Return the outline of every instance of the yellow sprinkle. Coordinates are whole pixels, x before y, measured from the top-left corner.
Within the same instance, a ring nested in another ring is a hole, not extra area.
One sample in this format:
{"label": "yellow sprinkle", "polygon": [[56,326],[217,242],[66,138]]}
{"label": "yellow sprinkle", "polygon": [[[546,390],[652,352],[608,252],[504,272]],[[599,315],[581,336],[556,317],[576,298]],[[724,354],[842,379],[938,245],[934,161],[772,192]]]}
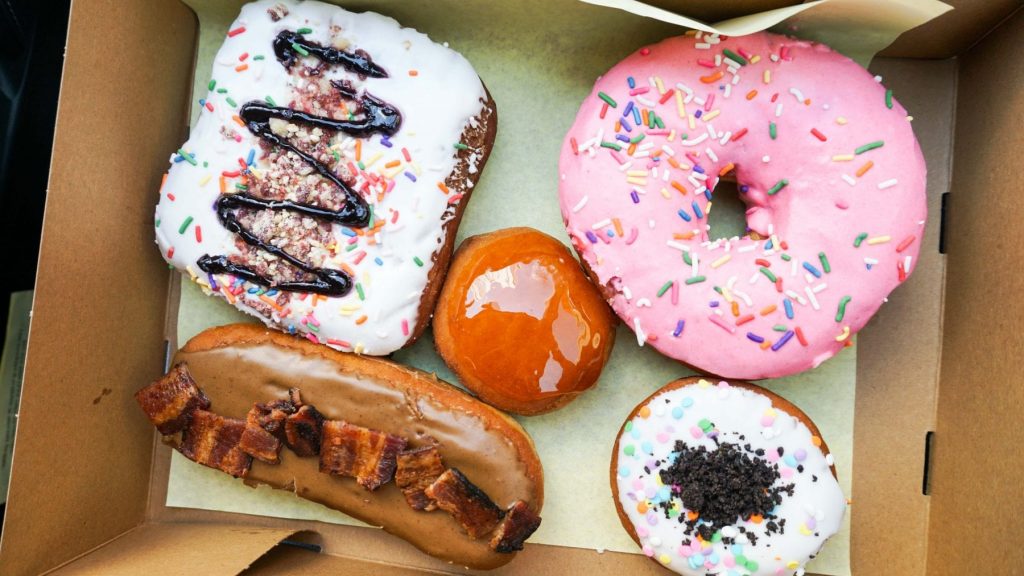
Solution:
{"label": "yellow sprinkle", "polygon": [[844,125],[847,124],[847,119],[841,116],[836,118],[836,123],[840,125]]}
{"label": "yellow sprinkle", "polygon": [[769,407],[763,413],[764,416],[772,417],[776,417],[776,412],[773,408]]}
{"label": "yellow sprinkle", "polygon": [[704,379],[700,379],[698,382],[698,386],[705,388],[710,387],[711,385],[708,381]]}
{"label": "yellow sprinkle", "polygon": [[734,300],[733,296],[732,295],[731,290],[726,287],[722,287],[722,294],[726,301],[731,304]]}
{"label": "yellow sprinkle", "polygon": [[703,115],[701,119],[706,122],[709,122],[720,114],[720,109],[717,109]]}
{"label": "yellow sprinkle", "polygon": [[671,560],[670,556],[666,554],[662,554],[659,558],[660,562],[666,565],[670,564]]}
{"label": "yellow sprinkle", "polygon": [[674,129],[673,128],[670,132],[669,136],[667,137],[667,141],[670,142],[674,141],[676,133]]}
{"label": "yellow sprinkle", "polygon": [[852,161],[855,156],[851,154],[847,154],[845,155],[834,155],[831,160],[837,162],[846,161]]}
{"label": "yellow sprinkle", "polygon": [[384,177],[388,179],[392,179],[404,170],[402,166],[399,166],[381,173]]}
{"label": "yellow sprinkle", "polygon": [[761,60],[761,57],[758,55],[754,55],[756,56],[751,57],[749,61],[751,65],[752,64],[755,64]]}
{"label": "yellow sprinkle", "polygon": [[629,170],[626,172],[627,176],[631,176],[646,177],[649,173],[645,170]]}
{"label": "yellow sprinkle", "polygon": [[362,354],[364,347],[363,343],[360,342],[355,345],[354,349],[354,353],[358,354]]}
{"label": "yellow sprinkle", "polygon": [[790,569],[795,569],[799,567],[799,563],[796,561],[789,561],[786,566]]}
{"label": "yellow sprinkle", "polygon": [[642,186],[646,186],[647,182],[646,179],[644,179],[633,177],[628,177],[627,180],[628,183]]}
{"label": "yellow sprinkle", "polygon": [[850,330],[849,326],[844,326],[843,331],[840,335],[836,336],[835,340],[840,342],[846,340],[850,334]]}
{"label": "yellow sprinkle", "polygon": [[410,163],[413,169],[414,174],[418,177],[421,176],[422,172],[419,164],[415,161],[414,161]]}
{"label": "yellow sprinkle", "polygon": [[675,97],[677,112],[680,118],[685,118],[686,116],[683,99],[681,91],[677,90],[675,93]]}
{"label": "yellow sprinkle", "polygon": [[659,76],[655,76],[654,79],[656,85],[659,92],[659,94],[664,94],[666,91],[663,83],[661,78]]}
{"label": "yellow sprinkle", "polygon": [[366,162],[364,164],[367,168],[371,167],[375,163],[383,156],[382,152],[377,152]]}
{"label": "yellow sprinkle", "polygon": [[881,244],[889,242],[892,236],[886,235],[885,236],[881,236],[870,238],[867,241],[868,244],[871,245]]}
{"label": "yellow sprinkle", "polygon": [[689,128],[692,130],[696,128],[695,119],[695,117],[691,114],[687,116]]}
{"label": "yellow sprinkle", "polygon": [[814,533],[808,529],[805,524],[802,523],[799,528],[801,534],[806,536],[810,536]]}
{"label": "yellow sprinkle", "polygon": [[199,186],[205,186],[212,178],[212,174],[208,174],[202,178],[199,182]]}
{"label": "yellow sprinkle", "polygon": [[720,266],[731,260],[731,255],[727,254],[712,262],[711,266],[713,269],[717,269]]}
{"label": "yellow sprinkle", "polygon": [[766,84],[770,84],[771,82],[771,73],[770,69],[765,69],[763,73],[763,83]]}
{"label": "yellow sprinkle", "polygon": [[667,189],[663,187],[662,187],[660,191],[662,196],[667,199],[669,199],[670,195]]}

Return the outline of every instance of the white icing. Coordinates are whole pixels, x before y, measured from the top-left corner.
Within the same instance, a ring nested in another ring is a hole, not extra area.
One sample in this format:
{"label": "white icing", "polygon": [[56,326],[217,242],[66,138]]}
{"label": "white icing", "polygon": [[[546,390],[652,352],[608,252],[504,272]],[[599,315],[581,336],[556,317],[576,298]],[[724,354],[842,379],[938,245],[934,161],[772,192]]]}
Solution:
{"label": "white icing", "polygon": [[[698,383],[659,393],[646,404],[648,410],[636,415],[616,443],[618,468],[615,472],[618,499],[625,513],[636,529],[644,552],[675,572],[689,576],[716,574],[722,576],[795,574],[803,570],[807,562],[840,527],[846,505],[844,496],[829,468],[832,458],[813,445],[811,432],[804,424],[782,410],[772,407],[770,399],[760,394],[721,382],[716,386],[702,380]],[[741,548],[719,542],[701,548],[695,537],[685,536],[678,518],[666,519],[662,508],[650,505],[664,498],[679,505],[681,516],[687,511],[661,482],[655,460],[667,461],[662,466],[669,467],[675,440],[682,440],[692,447],[703,446],[712,451],[718,447],[698,426],[704,419],[714,424],[720,440],[777,455],[781,446],[785,456],[776,460],[782,476],[775,485],[794,484],[793,496],[782,495],[783,501],[774,511],[777,523],[785,518],[785,533],[765,535],[765,523],[757,524],[737,518],[735,524],[718,527],[724,537],[735,538]],[[736,563],[737,552],[757,565],[755,571]],[[751,530],[757,537],[756,544],[751,544],[739,527]],[[646,502],[647,513],[640,513],[640,502]],[[763,420],[770,409],[775,417]],[[695,542],[694,546],[682,544],[684,540]],[[804,467],[801,473],[796,468],[796,463]]]}
{"label": "white icing", "polygon": [[[351,253],[339,248],[335,260],[350,266],[365,292],[362,301],[355,289],[342,298],[320,299],[314,309],[313,299],[290,292],[289,317],[265,319],[238,299],[235,306],[272,324],[315,335],[322,343],[329,339],[343,340],[365,354],[384,355],[402,347],[410,337],[403,333],[403,320],[410,335],[417,322],[417,309],[432,266],[432,256],[442,244],[442,223],[454,214],[438,185],[455,167],[457,150],[453,147],[472,118],[481,113],[487,94],[471,65],[462,56],[410,28],[402,28],[395,20],[373,13],[355,14],[324,3],[265,0],[245,5],[229,30],[245,27],[245,32],[227,38],[214,59],[212,77],[217,86],[205,96],[215,110],[204,109],[183,150],[195,156],[198,165],[173,161],[156,210],[156,238],[163,256],[176,268],[200,274],[196,281],[207,286],[206,276],[195,263],[202,255],[236,254],[235,236],[221,226],[212,207],[219,195],[220,172],[238,170],[238,160],[256,149],[256,170],[267,167],[261,160],[258,139],[231,119],[242,104],[269,96],[281,107],[292,101],[293,86],[303,82],[277,62],[271,42],[280,31],[312,28],[305,38],[329,46],[338,40],[348,41],[347,50],[363,49],[390,77],[362,79],[338,66],[330,68],[325,77],[348,79],[360,91],[365,90],[396,107],[402,113],[402,128],[390,138],[391,149],[383,145],[379,134],[362,139],[362,160],[367,161],[379,153],[381,157],[369,170],[385,173],[384,163],[403,159],[402,148],[408,149],[413,162],[404,163],[394,177],[394,189],[378,202],[375,193],[368,200],[378,217],[388,220],[372,246],[362,239]],[[275,23],[266,11],[279,3],[287,7],[288,15]],[[226,139],[219,131],[225,125],[241,135],[241,143]],[[311,312],[320,325],[314,332],[303,319]],[[340,154],[353,160],[354,142],[348,142]],[[236,71],[241,54],[248,53],[247,70]],[[333,233],[342,247],[348,239],[335,225]],[[190,215],[194,219],[182,235],[178,229]],[[198,243],[193,230],[200,225],[203,241]],[[399,210],[399,221],[391,223],[392,210]],[[330,35],[331,26],[341,28],[336,38]],[[354,260],[362,250],[367,253],[357,265]],[[416,176],[416,183],[404,175],[405,170]],[[363,314],[369,319],[361,324],[355,323]],[[216,88],[227,88],[227,94],[217,94]]]}

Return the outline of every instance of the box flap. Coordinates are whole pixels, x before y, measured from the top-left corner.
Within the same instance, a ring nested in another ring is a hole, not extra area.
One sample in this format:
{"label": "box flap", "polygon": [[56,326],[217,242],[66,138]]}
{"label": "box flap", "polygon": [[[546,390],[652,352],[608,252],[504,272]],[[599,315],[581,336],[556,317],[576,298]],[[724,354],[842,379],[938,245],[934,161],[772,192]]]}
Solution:
{"label": "box flap", "polygon": [[[185,125],[196,26],[193,14],[176,0],[111,4],[84,0],[73,3],[60,98],[22,400],[0,562],[11,575],[43,572],[143,522],[152,446],[152,429],[133,404],[133,391],[162,372],[162,335],[167,273],[154,252],[150,217],[168,151],[178,143]],[[155,42],[155,38],[178,37],[180,42]],[[137,155],[124,155],[126,147],[139,151]]]}
{"label": "box flap", "polygon": [[1024,360],[1024,334],[1018,324],[1024,316],[1024,302],[1017,293],[1024,285],[1024,273],[1018,263],[1024,254],[1024,229],[1021,225],[1020,158],[1024,151],[1024,62],[1018,57],[1020,41],[1024,36],[1024,14],[1020,12],[960,58],[953,190],[947,206],[948,273],[937,427],[934,440],[928,566],[932,573],[1018,573],[1024,563],[1024,550],[1012,540],[1023,524],[1024,494],[1017,476],[1024,465],[1022,414],[1024,410],[1024,385],[1018,371]]}
{"label": "box flap", "polygon": [[142,574],[150,576],[186,574],[237,574],[284,539],[294,534],[293,530],[255,527],[229,524],[144,524],[109,543],[53,572],[59,575],[101,574],[105,576],[132,576]]}
{"label": "box flap", "polygon": [[880,54],[889,57],[946,59],[962,54],[970,47],[1015,11],[1021,8],[1020,0],[986,0],[982,2],[975,0],[942,0],[955,8],[925,25],[907,32]]}

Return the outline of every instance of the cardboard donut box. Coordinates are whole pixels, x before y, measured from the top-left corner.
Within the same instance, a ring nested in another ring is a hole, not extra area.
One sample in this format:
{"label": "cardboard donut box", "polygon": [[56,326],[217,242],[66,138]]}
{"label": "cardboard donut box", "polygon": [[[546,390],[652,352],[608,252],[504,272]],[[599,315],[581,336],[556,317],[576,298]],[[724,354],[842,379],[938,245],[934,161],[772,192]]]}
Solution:
{"label": "cardboard donut box", "polygon": [[[464,571],[428,557],[401,541],[370,529],[165,506],[170,450],[161,444],[131,398],[135,390],[161,373],[168,347],[174,347],[178,279],[158,257],[152,242],[152,208],[166,159],[186,135],[199,28],[196,15],[178,0],[76,0],[72,6],[14,462],[0,553],[0,574],[145,574],[456,573]],[[851,569],[856,575],[1024,574],[1024,548],[1016,542],[1024,525],[1024,489],[1019,478],[1024,456],[1024,379],[1017,368],[1024,359],[1024,301],[1018,294],[1024,283],[1024,238],[1018,169],[1024,148],[1024,65],[1016,43],[1024,40],[1024,13],[1016,0],[947,0],[956,9],[902,36],[871,63],[911,113],[928,165],[928,191],[931,220],[913,279],[900,289],[858,338],[851,551]],[[663,570],[642,556],[554,546],[530,545],[499,574],[656,574]],[[613,32],[584,25],[598,7],[561,0],[569,21],[547,18],[544,0],[518,2],[519,18],[502,23],[488,18],[497,3],[467,0],[442,4],[455,17],[473,19],[514,41],[522,26],[542,26],[585,42]],[[791,0],[662,2],[709,22],[795,3]],[[552,58],[572,58],[557,43],[523,49],[552,51]],[[418,3],[416,10],[440,9],[437,3]],[[636,46],[622,37],[624,55]]]}

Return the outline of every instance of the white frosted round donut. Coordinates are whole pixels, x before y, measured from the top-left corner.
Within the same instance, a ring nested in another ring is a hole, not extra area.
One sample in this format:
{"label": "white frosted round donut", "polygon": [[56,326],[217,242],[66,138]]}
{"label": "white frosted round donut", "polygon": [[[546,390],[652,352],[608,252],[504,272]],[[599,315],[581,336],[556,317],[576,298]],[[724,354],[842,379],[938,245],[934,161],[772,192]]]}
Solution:
{"label": "white frosted round donut", "polygon": [[748,574],[753,576],[802,575],[806,564],[840,528],[847,503],[832,470],[832,458],[816,427],[805,414],[784,399],[750,384],[689,378],[672,382],[639,404],[623,425],[615,445],[610,473],[616,507],[623,525],[647,556],[675,572],[689,576]]}
{"label": "white frosted round donut", "polygon": [[[666,355],[719,376],[747,379],[785,376],[815,367],[850,343],[887,297],[914,269],[926,216],[926,168],[906,112],[888,90],[859,65],[823,45],[767,33],[727,39],[709,35],[673,37],[633,53],[597,81],[565,139],[560,156],[560,199],[563,216],[574,246],[620,317],[636,332],[639,343],[649,343]],[[746,225],[757,235],[713,240],[707,222],[715,185],[723,178],[736,178],[746,210]]]}

